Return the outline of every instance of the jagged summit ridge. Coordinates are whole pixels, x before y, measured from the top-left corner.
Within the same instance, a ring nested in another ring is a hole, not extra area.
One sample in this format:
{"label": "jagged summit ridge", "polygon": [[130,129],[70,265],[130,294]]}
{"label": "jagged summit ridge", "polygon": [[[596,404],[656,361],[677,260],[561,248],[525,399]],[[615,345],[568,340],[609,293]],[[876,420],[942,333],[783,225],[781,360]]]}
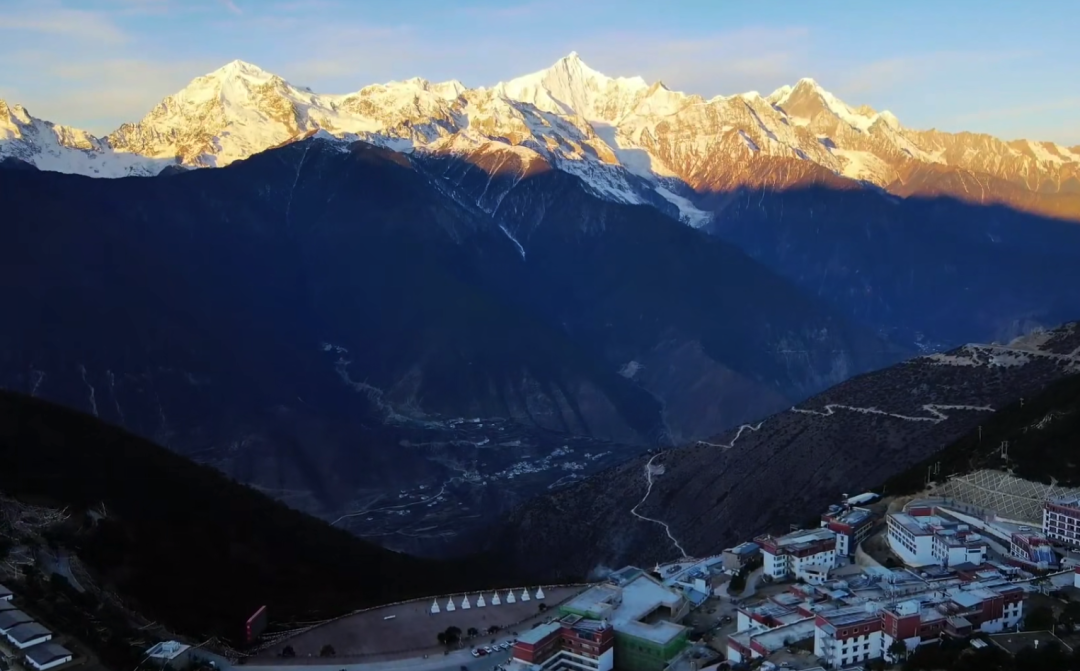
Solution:
{"label": "jagged summit ridge", "polygon": [[[1004,194],[1035,208],[1044,197],[1080,218],[1080,149],[1027,140],[1006,142],[987,135],[909,130],[890,112],[850,106],[809,77],[764,96],[754,92],[705,99],[635,77],[611,77],[589,66],[575,50],[547,68],[485,88],[469,88],[457,80],[435,83],[418,77],[365,87],[345,95],[320,94],[239,59],[194,79],[187,87],[165,99],[138,122],[124,124],[105,138],[36,120],[17,105],[0,114],[0,159],[10,155],[45,169],[107,177],[156,173],[171,164],[216,168],[320,130],[347,141],[362,139],[397,150],[463,153],[502,150],[548,163],[584,178],[598,195],[625,202],[673,203],[688,223],[702,223],[709,218],[692,204],[695,190],[715,191],[741,187],[782,187],[828,176],[868,183],[903,196],[927,191],[985,200]],[[798,160],[799,164],[780,171],[771,164]],[[40,129],[42,140],[30,141],[29,127]],[[973,196],[972,181],[982,186]]]}

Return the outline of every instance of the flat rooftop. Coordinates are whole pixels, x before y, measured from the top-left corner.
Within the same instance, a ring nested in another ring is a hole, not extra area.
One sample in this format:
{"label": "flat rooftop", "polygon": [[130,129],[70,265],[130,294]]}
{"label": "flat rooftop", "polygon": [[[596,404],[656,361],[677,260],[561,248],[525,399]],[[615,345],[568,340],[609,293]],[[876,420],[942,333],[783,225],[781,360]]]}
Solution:
{"label": "flat rooftop", "polygon": [[4,599],[14,596],[10,589],[0,583],[0,599]]}
{"label": "flat rooftop", "polygon": [[641,621],[659,608],[666,607],[672,610],[678,609],[684,598],[681,594],[660,584],[644,573],[640,573],[620,587],[606,584],[596,585],[568,601],[564,607],[577,612],[587,613],[591,617],[608,619],[617,631],[659,644],[667,643],[686,629],[683,625],[665,621],[646,623]]}
{"label": "flat rooftop", "polygon": [[873,517],[872,512],[868,510],[859,508],[851,508],[853,509],[844,510],[834,514],[827,514],[826,517],[841,523],[853,526],[856,526],[865,522]]}
{"label": "flat rooftop", "polygon": [[1073,495],[1069,496],[1066,496],[1053,499],[1050,502],[1056,505],[1080,509],[1080,497]]}
{"label": "flat rooftop", "polygon": [[752,635],[751,640],[765,648],[770,652],[775,652],[797,642],[811,638],[815,635],[815,618],[810,617],[782,626]]}
{"label": "flat rooftop", "polygon": [[903,528],[913,535],[920,536],[929,535],[933,532],[918,520],[926,518],[916,518],[904,512],[891,513],[890,517],[895,523]]}
{"label": "flat rooftop", "polygon": [[536,644],[548,636],[557,631],[561,630],[562,626],[562,622],[557,621],[549,623],[543,624],[537,627],[529,629],[521,633],[517,638],[519,642],[529,644]]}
{"label": "flat rooftop", "polygon": [[1061,646],[1063,650],[1069,651],[1073,649],[1059,638],[1050,632],[1046,631],[1036,632],[1014,632],[991,635],[990,640],[1011,655],[1015,655],[1022,650],[1029,647],[1043,647],[1051,642]]}
{"label": "flat rooftop", "polygon": [[829,539],[835,537],[835,533],[827,528],[817,528],[815,529],[806,529],[794,531],[779,537],[774,537],[773,540],[781,547],[786,547],[812,543]]}
{"label": "flat rooftop", "polygon": [[831,634],[840,628],[876,618],[879,616],[877,608],[877,604],[872,604],[873,610],[868,610],[867,605],[860,605],[843,608],[830,612],[824,612],[820,614],[827,624],[822,629]]}
{"label": "flat rooftop", "polygon": [[752,541],[748,541],[731,548],[724,551],[739,555],[751,554],[760,550],[760,546]]}

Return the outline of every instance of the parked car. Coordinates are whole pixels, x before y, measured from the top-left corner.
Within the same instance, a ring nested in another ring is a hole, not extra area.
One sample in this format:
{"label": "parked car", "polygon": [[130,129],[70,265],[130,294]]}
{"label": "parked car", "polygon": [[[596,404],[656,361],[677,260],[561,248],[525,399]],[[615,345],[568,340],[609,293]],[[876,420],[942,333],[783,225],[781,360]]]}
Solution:
{"label": "parked car", "polygon": [[485,646],[483,649],[485,653],[492,653],[493,651],[492,647],[489,645],[490,646]]}
{"label": "parked car", "polygon": [[472,655],[477,658],[481,656],[482,653],[483,652],[477,649],[473,649],[472,651]]}

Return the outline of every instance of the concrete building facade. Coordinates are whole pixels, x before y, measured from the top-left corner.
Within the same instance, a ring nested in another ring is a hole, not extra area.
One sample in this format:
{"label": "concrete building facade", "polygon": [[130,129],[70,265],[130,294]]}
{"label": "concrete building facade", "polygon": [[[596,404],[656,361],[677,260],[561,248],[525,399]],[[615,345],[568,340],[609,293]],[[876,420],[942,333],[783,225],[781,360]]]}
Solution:
{"label": "concrete building facade", "polygon": [[836,551],[839,556],[852,556],[859,544],[869,537],[873,529],[875,519],[873,513],[868,509],[845,505],[834,505],[821,517],[821,527],[831,529],[836,535]]}
{"label": "concrete building facade", "polygon": [[953,566],[963,564],[980,564],[986,559],[987,545],[985,539],[968,525],[950,519],[946,514],[931,507],[914,507],[906,511],[889,514],[887,520],[887,539],[891,550],[907,565],[912,567],[939,566]]}
{"label": "concrete building facade", "polygon": [[607,622],[585,619],[577,615],[566,615],[560,620],[542,625],[521,634],[512,649],[512,660],[531,669],[549,671],[612,671],[614,664],[614,630]]}
{"label": "concrete building facade", "polygon": [[755,541],[761,548],[763,558],[764,574],[775,580],[794,579],[819,580],[837,565],[836,533],[827,528],[799,530],[778,537],[769,535],[758,537]]}
{"label": "concrete building facade", "polygon": [[1043,532],[1046,537],[1051,540],[1071,545],[1080,545],[1080,499],[1070,497],[1055,499],[1044,504],[1043,517]]}

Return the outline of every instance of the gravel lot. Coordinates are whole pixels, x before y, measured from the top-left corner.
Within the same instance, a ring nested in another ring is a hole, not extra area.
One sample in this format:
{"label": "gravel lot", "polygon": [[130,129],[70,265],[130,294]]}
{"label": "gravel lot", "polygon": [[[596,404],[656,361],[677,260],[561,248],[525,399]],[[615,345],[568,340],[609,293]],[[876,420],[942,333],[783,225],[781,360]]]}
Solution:
{"label": "gravel lot", "polygon": [[[492,625],[509,628],[493,636],[483,634],[469,644],[489,644],[492,638],[511,636],[511,631],[522,631],[551,615],[539,613],[537,600],[477,608],[475,594],[469,596],[474,605],[468,610],[460,610],[461,594],[455,598],[456,611],[445,612],[446,598],[439,599],[441,613],[430,614],[431,599],[376,609],[336,620],[281,642],[257,655],[252,662],[274,660],[278,663],[328,663],[318,655],[325,644],[332,645],[336,653],[335,659],[362,657],[369,661],[443,654],[444,648],[437,643],[437,633],[451,626],[459,627],[464,633],[473,626],[482,632]],[[544,603],[551,609],[587,588],[581,587],[546,589]],[[285,645],[292,645],[297,657],[285,661],[278,656]],[[505,590],[500,593],[500,598],[505,598]],[[490,600],[490,592],[484,598]]]}

